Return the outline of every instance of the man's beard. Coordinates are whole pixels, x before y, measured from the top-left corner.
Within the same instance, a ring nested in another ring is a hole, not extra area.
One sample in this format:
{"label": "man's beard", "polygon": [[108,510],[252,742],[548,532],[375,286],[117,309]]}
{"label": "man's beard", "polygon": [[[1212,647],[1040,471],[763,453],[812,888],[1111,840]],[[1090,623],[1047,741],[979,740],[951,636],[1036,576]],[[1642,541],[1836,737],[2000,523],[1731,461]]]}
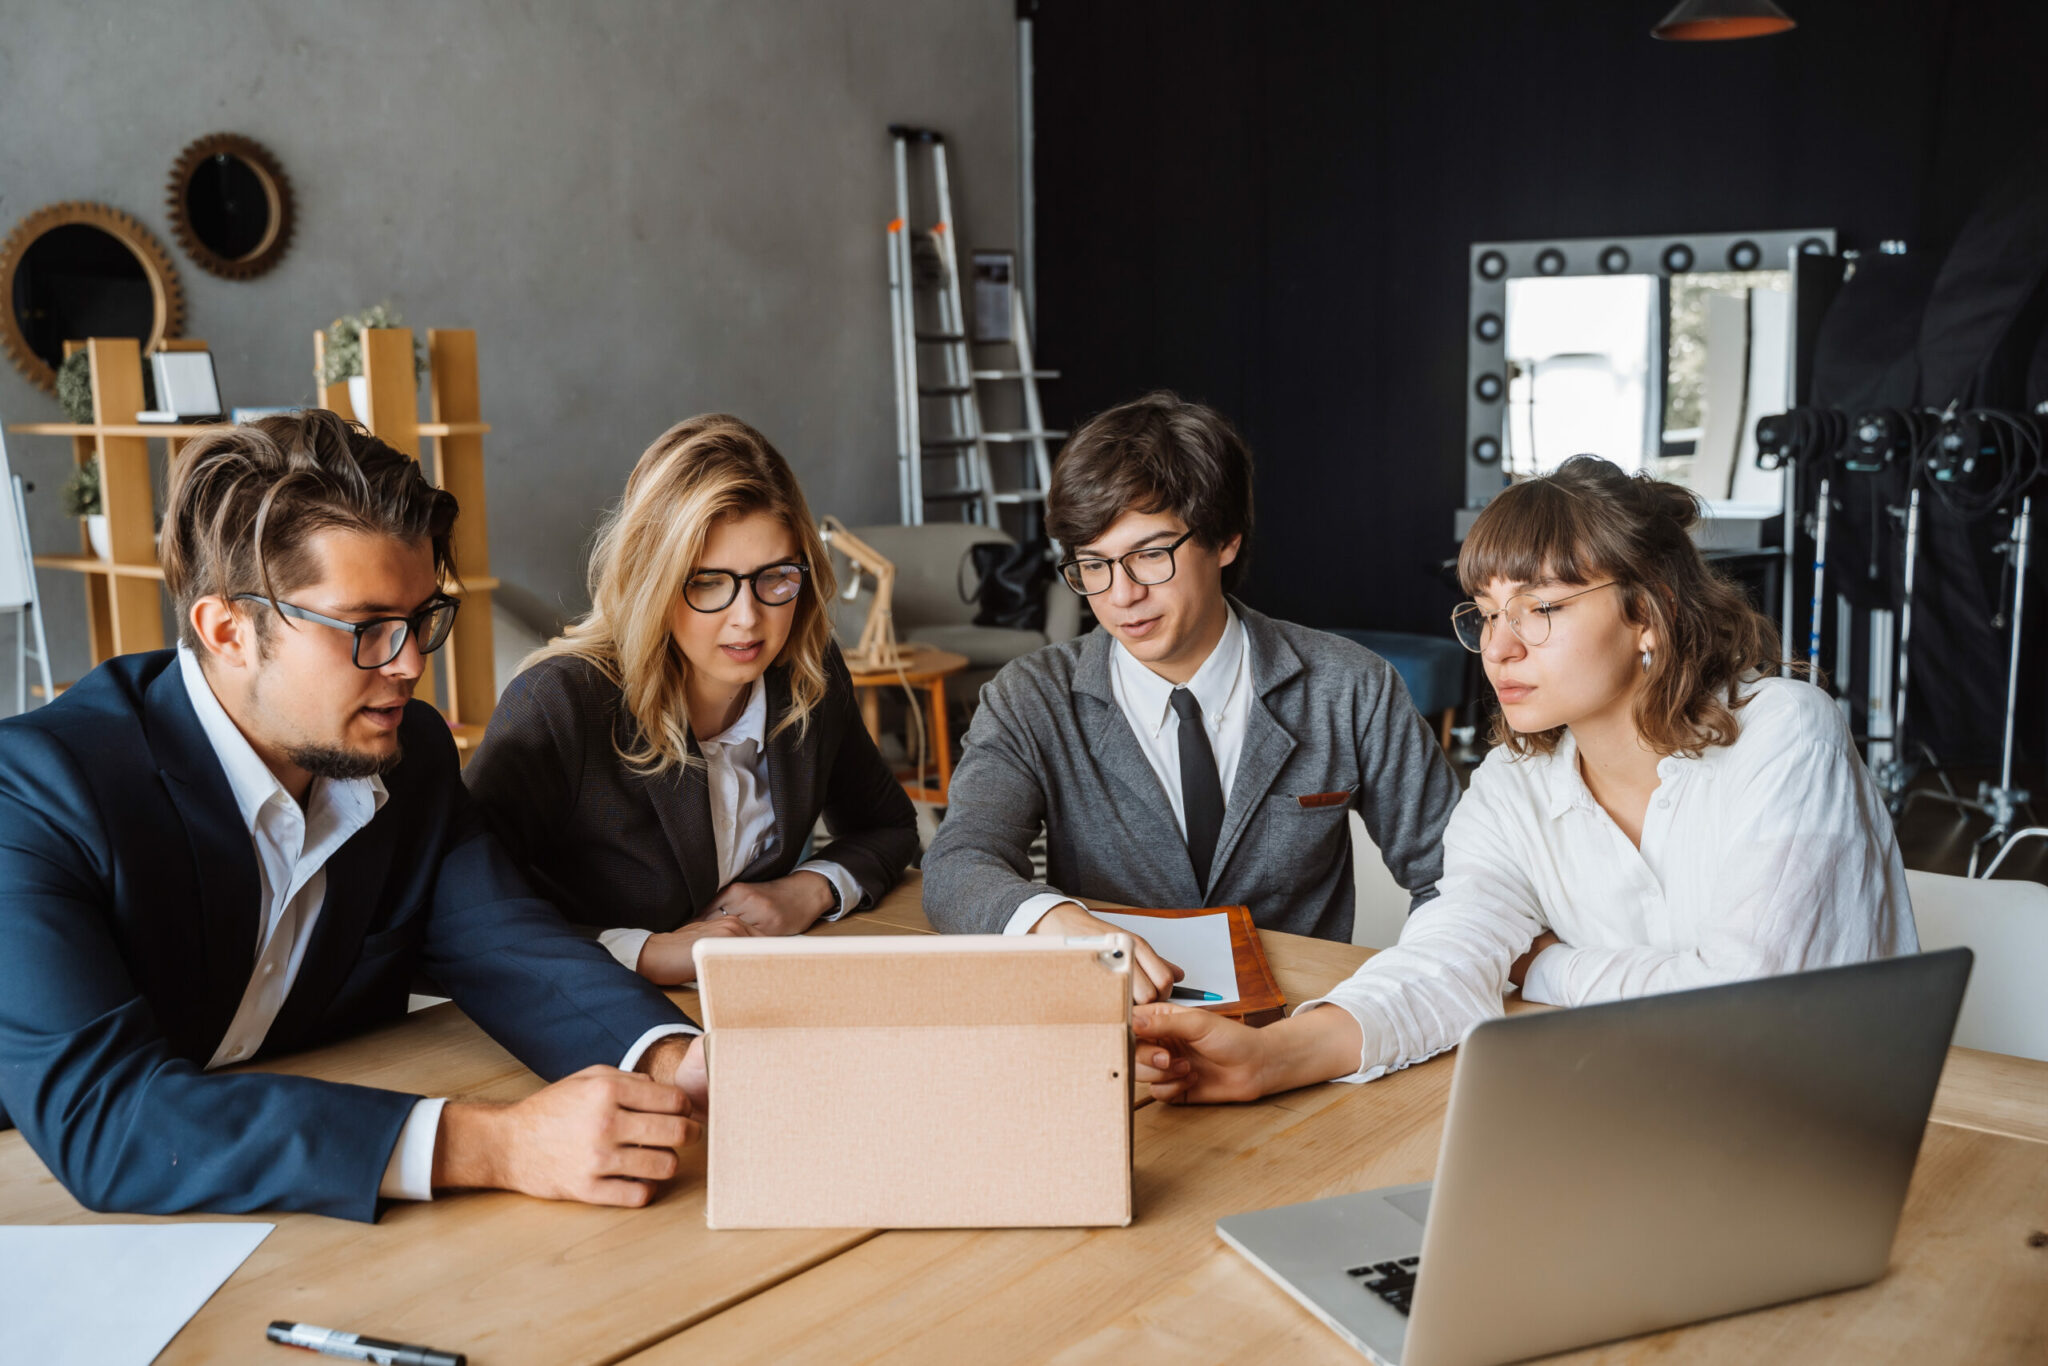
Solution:
{"label": "man's beard", "polygon": [[290,747],[285,750],[285,756],[289,762],[315,777],[334,780],[355,780],[388,773],[402,761],[403,745],[395,745],[391,753],[382,755],[350,750],[338,746],[309,744]]}

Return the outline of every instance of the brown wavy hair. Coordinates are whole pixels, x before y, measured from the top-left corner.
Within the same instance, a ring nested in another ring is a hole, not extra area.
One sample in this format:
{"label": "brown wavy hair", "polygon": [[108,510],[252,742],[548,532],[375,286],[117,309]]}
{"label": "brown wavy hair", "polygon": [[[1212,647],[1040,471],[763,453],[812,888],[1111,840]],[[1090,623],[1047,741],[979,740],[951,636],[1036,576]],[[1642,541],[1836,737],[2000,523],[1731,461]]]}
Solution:
{"label": "brown wavy hair", "polygon": [[[177,610],[179,638],[204,661],[209,656],[191,620],[192,605],[202,597],[220,596],[241,612],[236,594],[257,592],[271,601],[308,583],[320,572],[309,545],[316,533],[339,528],[430,545],[438,584],[447,586],[457,581],[450,540],[459,509],[453,495],[430,484],[416,461],[330,411],[310,408],[211,430],[191,440],[171,465],[160,553],[165,582]],[[259,649],[268,639],[271,613],[255,616]]]}
{"label": "brown wavy hair", "polygon": [[637,723],[638,744],[617,745],[621,759],[646,777],[690,763],[686,683],[690,665],[673,638],[669,622],[685,580],[698,567],[711,526],[723,518],[766,512],[785,522],[798,543],[798,553],[808,566],[788,640],[772,666],[788,667],[792,705],[770,733],[804,727],[827,692],[832,629],[827,606],[835,587],[834,574],[797,479],[784,458],[757,430],[733,416],[710,414],[684,420],[667,430],[643,453],[630,476],[622,499],[601,524],[588,569],[593,609],[521,664],[522,669],[544,659],[567,655],[585,660],[621,689],[626,709]]}
{"label": "brown wavy hair", "polygon": [[[1739,736],[1740,683],[1783,671],[1776,625],[1752,605],[1742,589],[1708,565],[1690,534],[1703,512],[1698,497],[1686,488],[1641,474],[1630,476],[1605,459],[1581,455],[1564,462],[1553,474],[1515,484],[1490,502],[1475,521],[1459,553],[1460,585],[1473,595],[1495,580],[1587,585],[1614,580],[1629,623],[1654,628],[1659,642],[1633,708],[1633,722],[1644,743],[1660,755],[1698,756],[1706,747],[1730,744]],[[1566,729],[1516,733],[1496,709],[1490,739],[1519,755],[1552,754]]]}

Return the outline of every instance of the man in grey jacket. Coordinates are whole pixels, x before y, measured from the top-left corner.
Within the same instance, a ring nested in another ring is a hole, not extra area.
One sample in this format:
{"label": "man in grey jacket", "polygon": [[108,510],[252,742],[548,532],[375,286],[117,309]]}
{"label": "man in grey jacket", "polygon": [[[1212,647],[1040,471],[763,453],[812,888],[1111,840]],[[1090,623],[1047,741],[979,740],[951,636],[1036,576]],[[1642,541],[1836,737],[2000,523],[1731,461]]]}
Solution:
{"label": "man in grey jacket", "polygon": [[[1100,414],[1070,440],[1057,465],[1047,502],[1047,529],[1069,552],[1060,570],[1070,589],[1088,598],[1103,629],[1012,661],[985,689],[951,781],[949,810],[924,861],[926,915],[947,932],[1098,934],[1112,930],[1069,896],[1158,908],[1246,904],[1260,926],[1348,942],[1355,912],[1347,810],[1357,809],[1390,870],[1417,905],[1435,895],[1443,830],[1459,793],[1453,774],[1395,670],[1376,655],[1340,638],[1262,616],[1226,594],[1241,576],[1253,521],[1251,454],[1239,435],[1213,410],[1158,392]],[[1132,987],[1137,1001],[1163,999],[1180,972],[1140,942]],[[1047,841],[1048,883],[1033,882],[1029,847],[1042,828]]]}

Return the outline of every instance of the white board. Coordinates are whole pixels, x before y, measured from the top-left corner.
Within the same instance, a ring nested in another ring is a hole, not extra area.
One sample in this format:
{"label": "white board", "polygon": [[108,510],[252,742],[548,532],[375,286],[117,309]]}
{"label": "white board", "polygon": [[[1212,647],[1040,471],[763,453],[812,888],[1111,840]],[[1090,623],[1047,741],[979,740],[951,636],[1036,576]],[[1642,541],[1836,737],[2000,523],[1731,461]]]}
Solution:
{"label": "white board", "polygon": [[17,501],[16,490],[7,456],[4,434],[0,434],[0,610],[21,609],[33,600],[32,568],[29,548],[23,538],[24,514]]}

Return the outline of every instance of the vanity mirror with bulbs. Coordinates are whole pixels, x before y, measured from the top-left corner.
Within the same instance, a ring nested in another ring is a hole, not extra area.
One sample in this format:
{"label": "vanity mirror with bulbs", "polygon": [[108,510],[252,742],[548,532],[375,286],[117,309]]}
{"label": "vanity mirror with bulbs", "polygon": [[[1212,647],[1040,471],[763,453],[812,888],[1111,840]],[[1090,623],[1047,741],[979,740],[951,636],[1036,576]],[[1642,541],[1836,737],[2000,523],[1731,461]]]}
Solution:
{"label": "vanity mirror with bulbs", "polygon": [[1711,549],[1741,550],[1761,548],[1764,524],[1784,510],[1783,471],[1761,471],[1755,461],[1754,421],[1794,405],[1798,382],[1801,267],[1835,257],[1833,229],[1777,231],[1475,243],[1470,251],[1465,507],[1456,512],[1454,532],[1461,540],[1480,508],[1513,480],[1545,474],[1574,454],[1589,453],[1692,487],[1708,507],[1700,542]]}

